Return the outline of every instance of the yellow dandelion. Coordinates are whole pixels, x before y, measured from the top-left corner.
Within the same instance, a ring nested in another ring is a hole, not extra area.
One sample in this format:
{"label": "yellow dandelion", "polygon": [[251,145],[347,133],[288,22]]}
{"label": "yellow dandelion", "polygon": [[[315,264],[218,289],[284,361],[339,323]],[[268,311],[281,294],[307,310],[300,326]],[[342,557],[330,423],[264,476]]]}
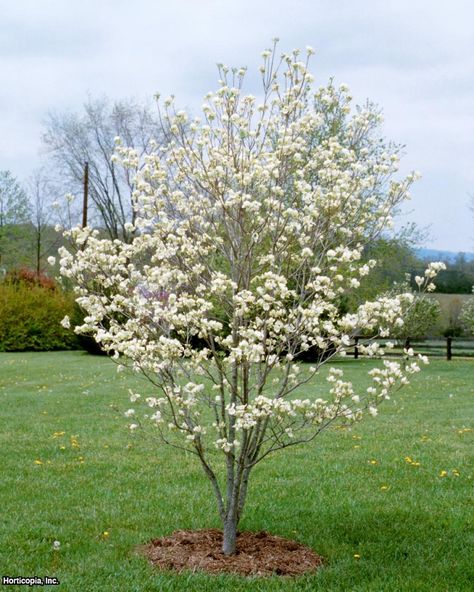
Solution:
{"label": "yellow dandelion", "polygon": [[461,476],[460,475],[459,471],[457,469],[453,469],[452,472],[453,475],[457,477]]}
{"label": "yellow dandelion", "polygon": [[442,470],[439,474],[440,477],[446,477],[448,474],[449,473],[445,470]]}
{"label": "yellow dandelion", "polygon": [[380,488],[381,491],[387,491],[389,488],[390,487],[386,485],[382,485]]}
{"label": "yellow dandelion", "polygon": [[39,459],[36,459],[34,462],[34,464],[38,465],[42,465],[43,463],[44,462]]}
{"label": "yellow dandelion", "polygon": [[354,554],[354,558],[357,560],[359,560],[361,556],[360,554]]}
{"label": "yellow dandelion", "polygon": [[378,463],[378,461],[373,459],[369,461],[369,464],[373,465],[377,465]]}

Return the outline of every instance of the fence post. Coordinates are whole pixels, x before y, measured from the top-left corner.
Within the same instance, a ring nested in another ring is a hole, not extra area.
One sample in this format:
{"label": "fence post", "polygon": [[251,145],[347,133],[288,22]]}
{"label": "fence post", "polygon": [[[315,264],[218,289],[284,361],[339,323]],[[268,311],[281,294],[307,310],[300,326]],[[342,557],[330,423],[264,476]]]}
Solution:
{"label": "fence post", "polygon": [[447,349],[446,353],[447,361],[450,361],[452,358],[452,337],[447,337]]}
{"label": "fence post", "polygon": [[410,339],[408,336],[405,341],[405,348],[407,351],[410,347]]}
{"label": "fence post", "polygon": [[358,345],[359,339],[359,338],[357,335],[354,339],[354,359],[358,359],[359,355]]}

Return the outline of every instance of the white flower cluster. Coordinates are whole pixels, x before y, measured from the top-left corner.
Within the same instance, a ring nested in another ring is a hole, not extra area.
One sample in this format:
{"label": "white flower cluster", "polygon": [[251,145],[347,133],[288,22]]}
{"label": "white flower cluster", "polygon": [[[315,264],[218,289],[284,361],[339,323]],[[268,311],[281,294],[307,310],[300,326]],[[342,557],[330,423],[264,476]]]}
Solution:
{"label": "white flower cluster", "polygon": [[432,292],[435,288],[434,284],[431,280],[435,278],[438,273],[446,269],[445,263],[441,262],[431,262],[425,271],[424,276],[415,276],[415,282],[421,291],[423,289],[428,292]]}

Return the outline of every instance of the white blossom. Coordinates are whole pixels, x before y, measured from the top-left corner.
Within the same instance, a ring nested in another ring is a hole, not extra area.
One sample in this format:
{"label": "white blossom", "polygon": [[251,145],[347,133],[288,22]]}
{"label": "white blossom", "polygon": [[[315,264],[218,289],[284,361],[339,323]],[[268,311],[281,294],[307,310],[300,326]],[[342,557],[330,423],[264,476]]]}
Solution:
{"label": "white blossom", "polygon": [[71,326],[70,319],[68,315],[67,315],[62,319],[61,324],[64,328],[69,329]]}

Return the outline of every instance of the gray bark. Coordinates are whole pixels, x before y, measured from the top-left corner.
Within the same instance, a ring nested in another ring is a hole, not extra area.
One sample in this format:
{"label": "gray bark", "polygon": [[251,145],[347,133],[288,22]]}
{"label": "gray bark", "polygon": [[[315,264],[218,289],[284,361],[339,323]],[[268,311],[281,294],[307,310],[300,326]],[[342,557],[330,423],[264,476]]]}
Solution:
{"label": "gray bark", "polygon": [[223,538],[223,545],[222,550],[225,555],[229,555],[234,554],[236,550],[237,534],[237,520],[236,516],[231,516],[226,519],[224,523]]}

